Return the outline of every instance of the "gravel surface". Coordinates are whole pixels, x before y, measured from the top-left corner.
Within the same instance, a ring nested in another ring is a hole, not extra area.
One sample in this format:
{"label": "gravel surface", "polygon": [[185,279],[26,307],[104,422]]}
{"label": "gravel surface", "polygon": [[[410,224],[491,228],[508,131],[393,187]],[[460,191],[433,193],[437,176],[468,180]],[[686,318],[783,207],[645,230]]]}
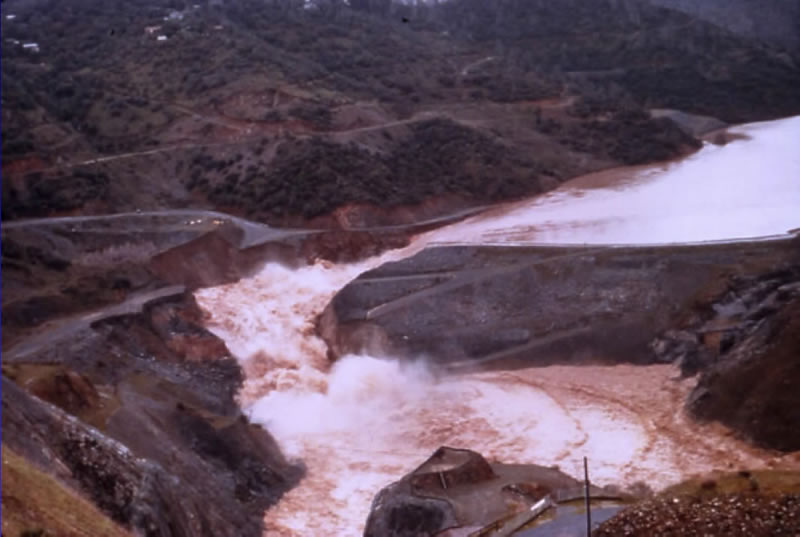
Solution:
{"label": "gravel surface", "polygon": [[753,494],[723,494],[707,498],[679,497],[664,497],[648,500],[625,510],[603,524],[593,533],[593,537],[656,537],[660,536],[701,537],[800,537],[800,494],[791,494],[771,497]]}

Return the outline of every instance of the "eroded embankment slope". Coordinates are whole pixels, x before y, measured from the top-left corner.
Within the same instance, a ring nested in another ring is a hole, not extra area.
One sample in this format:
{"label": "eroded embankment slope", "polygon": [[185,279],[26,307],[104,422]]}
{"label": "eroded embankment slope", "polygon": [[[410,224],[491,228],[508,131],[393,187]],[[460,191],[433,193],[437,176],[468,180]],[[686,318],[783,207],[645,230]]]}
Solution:
{"label": "eroded embankment slope", "polygon": [[580,362],[581,351],[590,347],[594,354],[606,355],[609,362],[650,363],[654,356],[647,344],[658,334],[680,319],[692,306],[724,291],[730,278],[757,275],[767,271],[796,265],[800,259],[800,238],[782,240],[636,247],[536,246],[497,246],[463,245],[431,247],[410,258],[387,264],[361,275],[336,295],[321,318],[321,331],[336,356],[375,348],[395,356],[427,355],[442,365],[518,361],[527,366],[555,362]]}
{"label": "eroded embankment slope", "polygon": [[[682,363],[686,374],[709,371],[692,398],[692,408],[698,416],[723,420],[765,446],[796,450],[795,444],[782,438],[785,427],[772,427],[766,422],[799,418],[779,402],[789,399],[785,376],[793,374],[779,357],[798,351],[790,330],[800,259],[800,237],[744,242],[628,247],[445,246],[429,248],[410,258],[385,265],[362,275],[337,294],[320,318],[319,329],[335,357],[361,352],[411,359],[422,356],[447,370],[529,367],[557,364],[620,363],[647,364],[673,362]],[[742,381],[755,375],[770,363],[769,378],[784,380],[753,385]],[[731,305],[737,288],[749,298]],[[747,411],[733,411],[751,394]]]}

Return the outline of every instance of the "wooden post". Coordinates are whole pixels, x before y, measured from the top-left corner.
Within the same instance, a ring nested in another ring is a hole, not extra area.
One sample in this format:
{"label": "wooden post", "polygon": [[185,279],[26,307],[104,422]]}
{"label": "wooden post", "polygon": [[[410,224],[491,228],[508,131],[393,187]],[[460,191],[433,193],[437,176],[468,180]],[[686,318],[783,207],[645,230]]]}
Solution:
{"label": "wooden post", "polygon": [[591,537],[592,530],[590,496],[590,485],[588,469],[588,459],[584,456],[583,460],[584,466],[584,495],[585,499],[586,521],[586,533],[587,537]]}

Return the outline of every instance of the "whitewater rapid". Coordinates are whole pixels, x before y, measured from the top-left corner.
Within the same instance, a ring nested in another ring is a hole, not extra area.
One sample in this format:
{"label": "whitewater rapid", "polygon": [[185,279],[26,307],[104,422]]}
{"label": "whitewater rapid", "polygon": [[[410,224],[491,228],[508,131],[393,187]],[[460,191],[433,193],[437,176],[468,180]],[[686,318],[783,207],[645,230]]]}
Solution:
{"label": "whitewater rapid", "polygon": [[[683,402],[694,381],[680,380],[674,366],[543,367],[511,372],[486,372],[437,377],[423,360],[404,364],[385,356],[346,356],[331,366],[325,345],[315,333],[314,322],[335,293],[359,274],[388,261],[409,257],[432,242],[671,242],[738,238],[785,232],[800,225],[796,210],[800,205],[798,153],[786,143],[787,132],[800,135],[800,117],[741,128],[750,139],[720,147],[708,147],[682,163],[636,171],[617,180],[576,181],[549,196],[506,207],[418,237],[410,247],[354,264],[338,265],[322,262],[295,270],[270,262],[257,274],[233,284],[195,291],[198,302],[210,315],[209,328],[222,338],[242,365],[246,378],[238,398],[253,422],[261,423],[273,434],[288,457],[300,460],[308,467],[305,479],[265,515],[266,536],[360,536],[373,497],[380,489],[415,468],[441,445],[469,448],[500,461],[552,465],[578,476],[582,456],[589,456],[595,483],[630,485],[640,480],[659,488],[695,473],[718,469],[800,465],[800,461],[753,448],[735,440],[723,426],[696,424],[683,415]],[[734,168],[724,168],[717,159],[743,153],[755,159],[746,167],[741,160]],[[708,219],[739,207],[741,218],[724,218],[728,226],[707,227]],[[763,180],[751,173],[737,190],[737,170],[764,170]],[[687,211],[676,210],[692,186],[702,204],[687,201]],[[690,180],[688,174],[704,169],[721,175]],[[767,176],[782,168],[792,172],[773,184]],[[760,200],[753,197],[763,187],[771,193]],[[758,151],[769,160],[756,165]],[[760,188],[743,184],[758,179]],[[763,223],[755,215],[768,211]]]}

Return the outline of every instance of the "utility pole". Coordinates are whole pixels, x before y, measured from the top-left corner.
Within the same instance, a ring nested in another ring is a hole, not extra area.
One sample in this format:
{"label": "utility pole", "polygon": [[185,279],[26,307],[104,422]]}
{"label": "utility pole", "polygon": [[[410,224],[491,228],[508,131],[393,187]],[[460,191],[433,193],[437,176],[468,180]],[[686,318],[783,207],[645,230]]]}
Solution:
{"label": "utility pole", "polygon": [[584,471],[584,493],[586,516],[586,536],[591,537],[592,530],[590,496],[590,485],[588,469],[588,459],[584,455],[583,459]]}

